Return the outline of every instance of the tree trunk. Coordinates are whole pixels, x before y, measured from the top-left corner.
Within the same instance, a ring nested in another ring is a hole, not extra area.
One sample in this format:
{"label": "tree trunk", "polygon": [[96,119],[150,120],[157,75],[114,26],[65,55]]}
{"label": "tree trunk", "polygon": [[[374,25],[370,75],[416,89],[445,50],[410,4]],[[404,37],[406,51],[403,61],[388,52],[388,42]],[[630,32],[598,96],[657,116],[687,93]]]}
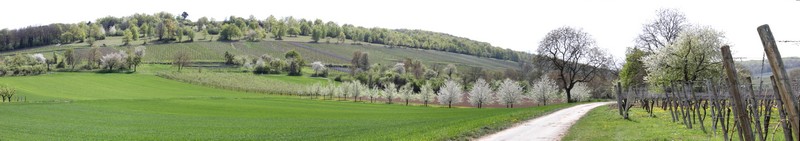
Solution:
{"label": "tree trunk", "polygon": [[572,103],[573,102],[571,98],[571,88],[567,89],[565,89],[566,94],[567,98],[567,103]]}

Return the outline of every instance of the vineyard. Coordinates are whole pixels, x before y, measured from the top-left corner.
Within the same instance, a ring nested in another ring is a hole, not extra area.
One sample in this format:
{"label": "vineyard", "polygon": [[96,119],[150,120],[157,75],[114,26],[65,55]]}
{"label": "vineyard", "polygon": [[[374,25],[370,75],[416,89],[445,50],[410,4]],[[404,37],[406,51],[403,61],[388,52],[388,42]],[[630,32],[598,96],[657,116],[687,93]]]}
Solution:
{"label": "vineyard", "polygon": [[[771,69],[773,76],[770,77],[771,82],[764,82],[762,78],[755,82],[749,77],[739,76],[733,67],[734,63],[728,46],[722,47],[723,63],[726,75],[711,80],[697,81],[670,82],[645,86],[623,88],[618,84],[616,88],[619,115],[626,119],[630,118],[630,109],[636,106],[642,107],[650,117],[654,117],[654,107],[667,112],[671,121],[682,125],[689,129],[699,128],[705,132],[712,132],[714,137],[721,137],[725,140],[731,140],[735,138],[742,140],[794,140],[800,137],[798,133],[797,101],[800,97],[800,85],[797,80],[789,79],[771,33],[768,26],[760,26],[759,31]],[[710,127],[706,127],[708,122],[710,122]]]}

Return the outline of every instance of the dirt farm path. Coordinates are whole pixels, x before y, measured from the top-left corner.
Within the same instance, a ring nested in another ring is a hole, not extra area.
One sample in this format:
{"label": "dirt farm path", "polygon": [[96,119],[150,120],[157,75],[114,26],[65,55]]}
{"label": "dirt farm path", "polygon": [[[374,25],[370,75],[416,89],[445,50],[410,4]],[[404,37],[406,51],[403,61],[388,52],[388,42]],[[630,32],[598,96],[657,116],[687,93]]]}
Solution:
{"label": "dirt farm path", "polygon": [[613,102],[597,102],[593,103],[583,104],[560,110],[550,114],[534,119],[525,122],[505,130],[489,135],[482,137],[477,140],[484,141],[549,141],[560,140],[567,132],[572,125],[590,110],[594,108],[608,104],[615,103]]}

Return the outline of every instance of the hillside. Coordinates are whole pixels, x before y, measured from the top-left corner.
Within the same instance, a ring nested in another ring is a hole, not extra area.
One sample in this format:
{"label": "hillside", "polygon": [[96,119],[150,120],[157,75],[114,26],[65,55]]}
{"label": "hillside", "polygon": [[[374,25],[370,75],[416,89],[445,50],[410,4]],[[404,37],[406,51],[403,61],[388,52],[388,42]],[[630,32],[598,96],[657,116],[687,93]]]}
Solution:
{"label": "hillside", "polygon": [[[743,61],[737,62],[749,69],[754,77],[758,77],[759,76],[768,78],[768,76],[772,75],[772,71],[770,65],[768,61],[763,61],[763,72],[762,69],[762,60],[749,60],[747,61]],[[788,71],[796,69],[800,69],[800,58],[794,57],[790,57],[788,58],[783,58],[784,64],[785,69]]]}
{"label": "hillside", "polygon": [[342,43],[346,41],[361,42],[357,44],[379,44],[391,47],[400,47],[440,51],[513,61],[518,61],[527,53],[497,47],[485,42],[477,41],[444,33],[411,29],[389,29],[377,27],[367,28],[350,24],[342,24],[331,21],[297,19],[291,16],[279,18],[271,16],[263,20],[251,16],[247,18],[232,16],[221,21],[217,21],[213,18],[201,17],[196,22],[188,18],[186,13],[176,16],[171,13],[161,12],[152,14],[136,14],[128,16],[116,17],[110,16],[99,18],[95,21],[72,23],[56,23],[38,26],[32,26],[16,29],[0,29],[0,51],[7,51],[34,48],[48,45],[98,42],[92,46],[106,46],[100,43],[108,37],[122,37],[124,44],[134,44],[140,38],[155,39],[163,43],[184,41],[186,39],[209,35],[218,35],[214,40],[227,41],[239,41],[284,40],[284,38],[299,37],[310,38],[313,42]]}
{"label": "hillside", "polygon": [[[370,57],[370,63],[378,63],[384,65],[392,65],[407,58],[418,60],[429,66],[437,65],[442,66],[449,64],[455,64],[461,68],[470,67],[481,67],[488,70],[502,71],[508,68],[518,68],[517,62],[475,56],[434,50],[428,50],[400,47],[388,47],[384,45],[363,43],[359,45],[352,45],[352,40],[341,44],[333,43],[310,43],[311,39],[307,37],[286,37],[284,41],[266,40],[257,42],[239,41],[230,42],[222,41],[212,41],[199,39],[193,42],[177,43],[160,43],[151,40],[148,45],[142,45],[147,47],[147,54],[144,59],[144,63],[167,63],[172,61],[173,54],[179,51],[187,51],[195,62],[210,62],[219,63],[224,62],[224,55],[226,51],[236,55],[247,55],[254,58],[266,54],[275,57],[282,57],[284,53],[290,50],[298,51],[308,62],[319,61],[328,64],[349,64],[353,52],[357,51],[368,52]],[[60,54],[67,49],[74,49],[79,54],[83,54],[90,49],[86,43],[74,43],[76,44],[54,45],[10,51],[0,52],[0,56],[12,55],[18,53],[41,53],[48,57],[54,52]],[[123,46],[120,37],[109,37],[105,40],[100,40],[97,44],[109,46],[100,48],[106,53],[120,50],[127,51],[129,47],[134,47],[139,45]],[[210,39],[216,36],[209,36]]]}

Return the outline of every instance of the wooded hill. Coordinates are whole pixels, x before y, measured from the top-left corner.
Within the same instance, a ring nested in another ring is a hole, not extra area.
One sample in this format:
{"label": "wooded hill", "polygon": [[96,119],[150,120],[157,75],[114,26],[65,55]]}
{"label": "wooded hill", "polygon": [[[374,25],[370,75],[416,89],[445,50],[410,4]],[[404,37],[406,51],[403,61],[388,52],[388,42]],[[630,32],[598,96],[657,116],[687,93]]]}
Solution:
{"label": "wooded hill", "polygon": [[284,36],[314,36],[314,41],[339,42],[349,40],[380,44],[393,47],[404,47],[443,51],[506,60],[519,61],[521,55],[525,53],[493,46],[489,43],[477,41],[444,33],[420,30],[402,29],[389,29],[377,27],[369,28],[347,24],[340,25],[332,21],[325,22],[319,19],[311,20],[291,17],[277,18],[271,16],[265,19],[258,19],[252,16],[246,19],[242,17],[230,16],[222,21],[218,21],[212,18],[202,17],[195,21],[188,20],[189,14],[185,12],[178,16],[164,12],[150,14],[135,14],[130,16],[118,17],[111,16],[100,18],[94,21],[66,24],[58,23],[39,26],[32,26],[16,29],[0,29],[0,51],[5,51],[36,47],[54,44],[67,44],[79,42],[92,42],[105,39],[106,36],[124,36],[126,31],[136,35],[132,40],[142,37],[153,37],[165,42],[170,42],[180,38],[194,38],[195,34],[221,35],[218,40],[258,40],[268,37],[267,33],[272,33],[271,37],[280,40]]}

